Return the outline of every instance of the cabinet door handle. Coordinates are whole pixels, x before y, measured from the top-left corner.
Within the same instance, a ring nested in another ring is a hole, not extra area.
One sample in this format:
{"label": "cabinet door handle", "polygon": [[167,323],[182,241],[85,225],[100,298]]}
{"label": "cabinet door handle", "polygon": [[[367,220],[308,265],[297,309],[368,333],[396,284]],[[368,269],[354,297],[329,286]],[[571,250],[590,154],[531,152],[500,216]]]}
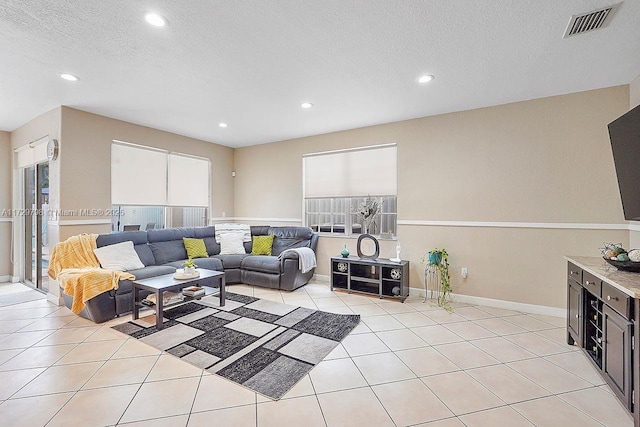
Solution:
{"label": "cabinet door handle", "polygon": [[575,275],[578,273],[575,271],[570,271],[570,275]]}
{"label": "cabinet door handle", "polygon": [[618,297],[613,297],[613,298],[609,295],[608,294],[607,299],[609,302],[612,299],[616,301],[618,301]]}
{"label": "cabinet door handle", "polygon": [[579,314],[576,314],[575,317],[577,320],[579,318]]}
{"label": "cabinet door handle", "polygon": [[585,281],[587,282],[585,283],[587,286],[592,285],[594,284],[589,281]]}
{"label": "cabinet door handle", "polygon": [[602,339],[600,338],[598,338],[597,341],[598,343],[602,343]]}

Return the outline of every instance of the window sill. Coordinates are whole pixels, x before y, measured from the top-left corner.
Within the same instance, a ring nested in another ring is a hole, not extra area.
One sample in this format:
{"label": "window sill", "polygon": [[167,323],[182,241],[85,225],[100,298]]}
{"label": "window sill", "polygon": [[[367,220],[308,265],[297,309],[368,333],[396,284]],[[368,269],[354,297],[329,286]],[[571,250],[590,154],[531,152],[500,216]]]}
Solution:
{"label": "window sill", "polygon": [[[335,238],[348,239],[356,239],[361,235],[359,234],[345,235],[328,233],[318,233],[319,237]],[[382,241],[396,241],[398,240],[397,236],[390,236],[386,235],[386,236],[373,235],[377,240]]]}

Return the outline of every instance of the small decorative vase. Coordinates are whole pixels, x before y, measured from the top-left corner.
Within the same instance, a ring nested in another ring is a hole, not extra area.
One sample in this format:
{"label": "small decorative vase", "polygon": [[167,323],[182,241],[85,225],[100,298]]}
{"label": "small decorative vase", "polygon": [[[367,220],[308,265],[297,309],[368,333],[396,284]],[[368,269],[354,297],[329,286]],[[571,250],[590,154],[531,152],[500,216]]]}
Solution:
{"label": "small decorative vase", "polygon": [[396,259],[400,259],[401,246],[399,242],[399,240],[396,246]]}
{"label": "small decorative vase", "polygon": [[348,249],[346,244],[341,252],[341,256],[344,258],[348,258],[350,254],[349,250]]}

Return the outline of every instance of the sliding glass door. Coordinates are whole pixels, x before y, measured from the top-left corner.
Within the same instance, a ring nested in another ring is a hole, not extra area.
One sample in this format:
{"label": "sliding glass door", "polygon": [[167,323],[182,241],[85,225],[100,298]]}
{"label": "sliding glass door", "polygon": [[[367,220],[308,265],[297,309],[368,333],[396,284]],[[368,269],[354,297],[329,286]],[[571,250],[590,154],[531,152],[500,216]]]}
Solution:
{"label": "sliding glass door", "polygon": [[24,196],[24,221],[25,225],[24,232],[24,279],[26,283],[37,289],[48,292],[48,277],[47,272],[49,257],[47,234],[48,202],[49,194],[49,166],[47,162],[27,167],[23,169]]}

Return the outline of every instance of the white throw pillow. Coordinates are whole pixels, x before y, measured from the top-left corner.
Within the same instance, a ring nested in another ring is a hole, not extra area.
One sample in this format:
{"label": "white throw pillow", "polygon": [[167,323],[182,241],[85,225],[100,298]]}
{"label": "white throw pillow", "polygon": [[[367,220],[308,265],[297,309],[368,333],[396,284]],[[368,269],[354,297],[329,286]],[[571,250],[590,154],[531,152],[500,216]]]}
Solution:
{"label": "white throw pillow", "polygon": [[243,243],[243,233],[228,233],[220,235],[220,244],[221,248],[220,255],[242,254],[246,254],[246,252]]}
{"label": "white throw pillow", "polygon": [[118,271],[128,271],[143,268],[144,266],[134,248],[133,241],[126,241],[121,243],[110,245],[95,249],[94,252],[103,269]]}

